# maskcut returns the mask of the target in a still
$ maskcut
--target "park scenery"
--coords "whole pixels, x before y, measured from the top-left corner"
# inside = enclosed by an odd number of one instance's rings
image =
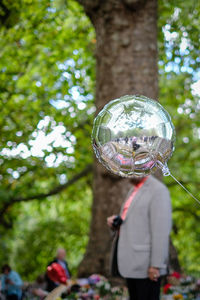
[[[128,270],[141,259],[140,271],[146,264],[146,273],[137,278],[156,284],[160,293],[155,300],[200,299],[200,143],[200,2],[195,0],[16,0],[1,0],[0,5],[0,300],[39,300],[79,299],[134,300],[145,299],[132,297],[127,278],[135,279]],[[120,268],[111,273],[111,253]],[[138,244],[129,244],[128,236],[137,236]],[[156,264],[161,252],[166,256],[160,264]],[[117,98],[114,109],[107,104]],[[158,235],[157,249],[153,246]],[[148,187],[150,191],[140,195]],[[132,225],[127,225],[132,216]],[[154,189],[161,191],[154,195]],[[128,107],[129,99],[134,99]]]

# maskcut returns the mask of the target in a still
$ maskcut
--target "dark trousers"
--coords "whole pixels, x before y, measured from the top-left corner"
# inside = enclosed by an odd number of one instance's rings
[[[17,295],[15,294],[10,294],[12,295],[7,295],[6,298],[6,300],[18,300],[19,299]]]
[[[159,300],[160,298],[160,280],[159,278],[157,282],[153,281],[152,281],[148,278],[140,279],[128,278],[126,279],[130,298],[130,300]]]

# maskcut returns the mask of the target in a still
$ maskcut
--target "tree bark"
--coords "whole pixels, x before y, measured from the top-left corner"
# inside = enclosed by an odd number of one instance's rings
[[[95,1],[85,0],[81,0],[86,12],[90,18],[95,28],[97,41],[96,50],[97,68],[96,101],[97,113],[101,110],[106,103],[111,100],[127,94],[140,94],[157,99],[158,93],[157,49],[157,0],[140,1],[128,0],[124,1],[120,0]],[[79,268],[79,275],[84,276],[93,273],[99,273],[109,276],[109,261],[111,242],[111,237],[106,222],[107,217],[113,214],[118,214],[122,202],[129,188],[129,181],[110,174],[96,161],[94,167],[94,187],[93,185],[94,197],[92,211],[92,218],[89,241],[85,256]]]
[[[180,273],[182,273],[183,269],[182,271],[178,258],[178,254],[177,251],[172,242],[172,240],[170,240],[170,245],[169,249],[170,253],[170,259],[169,263],[170,267],[170,271],[174,271],[174,270]]]

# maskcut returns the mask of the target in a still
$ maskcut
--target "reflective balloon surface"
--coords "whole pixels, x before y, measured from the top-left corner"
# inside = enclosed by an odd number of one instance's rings
[[[158,162],[165,164],[172,154],[174,149],[175,131],[170,116],[166,110],[156,101],[146,97],[137,95],[135,96],[125,96],[110,102],[100,111],[94,121],[92,136],[93,147],[96,155],[100,162],[109,170],[115,174],[125,177],[131,177],[135,176],[139,177],[146,176],[155,171],[158,166]]]

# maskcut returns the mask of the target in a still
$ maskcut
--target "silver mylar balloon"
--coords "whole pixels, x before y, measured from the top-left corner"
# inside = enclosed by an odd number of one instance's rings
[[[164,165],[170,157],[174,149],[175,131],[169,114],[158,102],[149,98],[142,96],[134,95],[132,96],[124,96],[108,103],[98,114],[94,121],[92,136],[93,147],[98,160],[109,170],[115,174],[125,177],[131,177],[135,176],[139,177],[146,176],[156,170],[159,164]]]

